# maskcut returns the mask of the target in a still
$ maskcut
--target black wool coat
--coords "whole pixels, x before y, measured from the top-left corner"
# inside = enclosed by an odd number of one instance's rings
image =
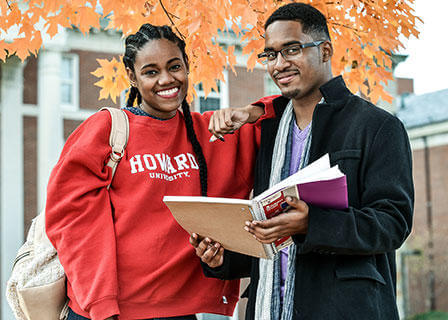
[[[394,116],[351,93],[346,87],[342,77],[335,77],[320,88],[326,103],[317,105],[312,119],[312,136],[309,163],[329,152],[331,165],[337,164],[347,177],[349,209],[343,210],[324,209],[309,204],[309,223],[307,235],[293,235],[297,248],[293,320],[371,320],[390,320],[399,319],[396,304],[396,273],[395,250],[401,246],[411,231],[414,196],[412,173],[412,156],[407,134],[401,122]],[[246,320],[264,320],[254,318],[255,305],[259,275],[258,259],[226,251],[223,266],[213,269],[203,265],[206,276],[228,279],[250,276],[251,281],[245,295],[249,298],[246,313]],[[262,121],[261,145],[255,170],[254,195],[259,194],[268,188],[274,142],[281,116],[288,101],[283,96],[273,99],[261,99],[260,103],[273,103],[277,118]]]

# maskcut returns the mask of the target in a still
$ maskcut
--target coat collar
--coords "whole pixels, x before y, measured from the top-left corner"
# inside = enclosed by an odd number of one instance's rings
[[[345,100],[352,94],[346,86],[342,76],[337,76],[327,82],[319,88],[325,100],[325,102],[329,104],[336,103],[341,100]]]
[[[336,107],[340,106],[341,108],[344,104],[340,101],[346,101],[352,93],[350,92],[345,83],[342,76],[338,76],[333,78],[324,84],[319,88],[325,100],[325,104],[332,105]],[[277,117],[281,117],[282,114],[286,106],[290,99],[282,96],[279,96],[273,100],[274,109]]]

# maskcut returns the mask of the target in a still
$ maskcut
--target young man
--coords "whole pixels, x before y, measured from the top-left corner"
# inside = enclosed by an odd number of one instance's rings
[[[273,104],[277,118],[262,121],[262,139],[255,172],[254,195],[258,194],[328,152],[332,165],[337,164],[347,177],[349,207],[345,210],[323,209],[292,198],[290,203],[293,208],[286,213],[265,221],[246,222],[246,230],[264,243],[270,243],[284,236],[293,236],[294,244],[275,261],[253,258],[223,250],[209,239],[200,240],[194,235],[190,240],[203,262],[206,275],[224,279],[251,276],[246,319],[264,320],[277,319],[309,319],[313,320],[338,319],[399,319],[396,304],[396,273],[395,250],[400,247],[411,231],[414,194],[412,176],[411,152],[406,131],[398,119],[350,92],[341,77],[333,77],[331,70],[332,46],[325,17],[313,7],[302,3],[291,3],[276,10],[265,24],[265,51],[258,56],[266,61],[268,72],[281,90],[282,97],[260,99],[261,104]]]

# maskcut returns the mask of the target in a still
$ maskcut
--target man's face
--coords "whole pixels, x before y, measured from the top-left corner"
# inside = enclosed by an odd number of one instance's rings
[[[302,53],[291,57],[287,60],[279,53],[274,61],[268,62],[267,69],[272,78],[280,89],[283,96],[292,99],[299,99],[308,95],[315,91],[323,84],[324,74],[323,62],[321,57],[320,46],[312,47],[302,49]],[[273,50],[278,51],[282,49],[298,43],[303,44],[324,39],[314,39],[309,35],[302,32],[302,24],[297,21],[286,20],[288,21],[275,21],[267,27],[265,35],[265,51]]]

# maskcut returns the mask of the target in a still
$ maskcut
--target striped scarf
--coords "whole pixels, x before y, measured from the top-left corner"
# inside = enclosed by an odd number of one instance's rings
[[[294,287],[295,275],[296,247],[293,243],[288,249],[288,254],[287,277],[285,283],[283,305],[280,302],[281,275],[280,254],[277,254],[274,260],[259,259],[259,273],[260,275],[257,290],[257,294],[255,310],[255,319],[270,320],[291,320],[293,312]],[[289,176],[289,171],[291,156],[292,130],[295,119],[293,115],[293,107],[291,100],[286,107],[281,119],[277,133],[273,152],[269,188]],[[311,128],[310,128],[300,162],[299,169],[305,167],[308,162],[311,137]]]

